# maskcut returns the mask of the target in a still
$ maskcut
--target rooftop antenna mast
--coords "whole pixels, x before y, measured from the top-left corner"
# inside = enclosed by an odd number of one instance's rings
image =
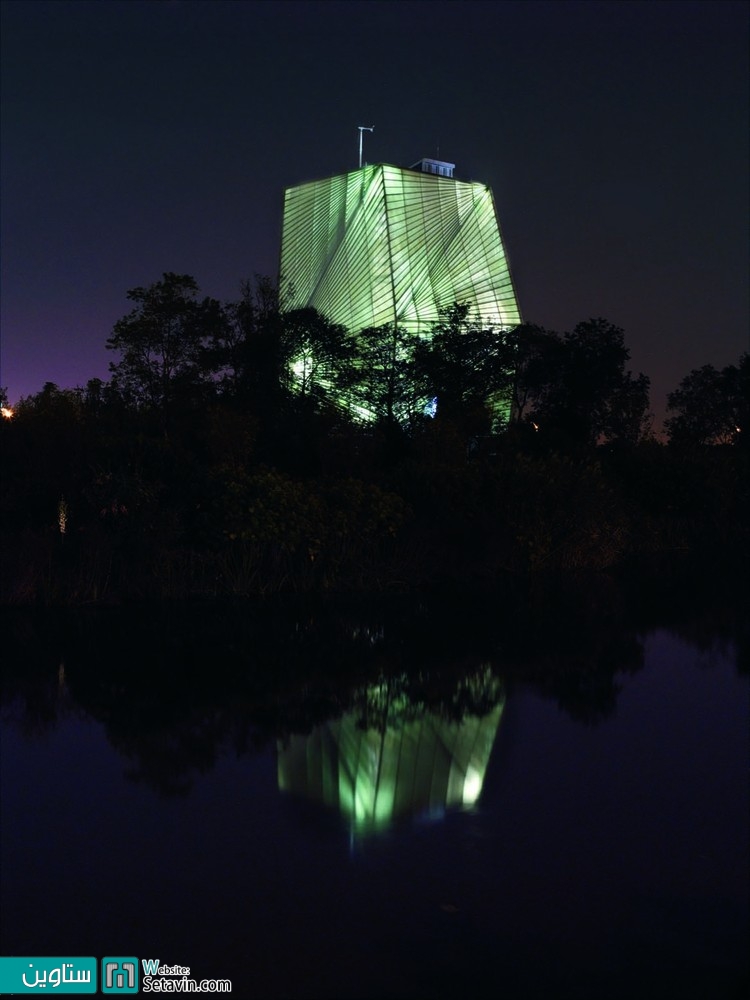
[[[371,133],[374,131],[374,127],[358,126],[359,134],[359,168],[363,167],[362,166],[363,152],[363,132],[367,131]]]

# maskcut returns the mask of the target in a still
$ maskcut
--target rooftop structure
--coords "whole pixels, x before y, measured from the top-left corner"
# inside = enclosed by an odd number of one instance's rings
[[[455,168],[455,164],[435,159],[427,158],[423,158],[411,166],[410,169],[446,177],[453,178]]]

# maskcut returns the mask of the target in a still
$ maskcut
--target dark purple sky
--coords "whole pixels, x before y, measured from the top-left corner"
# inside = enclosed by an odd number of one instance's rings
[[[205,294],[229,301],[253,272],[277,274],[283,187],[357,167],[357,124],[376,125],[365,141],[365,159],[406,165],[435,152],[456,163],[459,175],[489,183],[494,192],[525,319],[562,331],[591,316],[603,316],[624,328],[634,367],[652,378],[652,408],[661,417],[666,395],[690,369],[709,362],[723,367],[748,349],[748,8],[745,3],[385,2],[32,2],[2,2],[2,383],[13,401],[52,381],[69,388],[106,375],[110,355],[104,345],[114,322],[129,310],[126,289],[158,280],[166,270],[193,274]]]

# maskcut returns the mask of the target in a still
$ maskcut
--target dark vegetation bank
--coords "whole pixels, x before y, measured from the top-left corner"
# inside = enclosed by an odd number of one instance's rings
[[[37,395],[21,400],[0,426],[2,452],[0,600],[6,604],[64,605],[290,593],[415,591],[423,588],[509,584],[538,577],[637,566],[696,566],[725,577],[742,571],[748,557],[750,498],[747,437],[750,375],[748,354],[720,372],[709,365],[688,374],[669,398],[668,444],[655,440],[650,431],[648,378],[630,373],[623,331],[601,318],[585,321],[563,336],[529,324],[511,331],[487,329],[458,304],[445,312],[428,339],[419,340],[390,325],[352,334],[311,310],[284,311],[269,281],[250,282],[234,304],[202,299],[192,277],[166,273],[160,282],[127,293],[134,309],[117,323],[107,345],[114,353],[110,379],[70,390],[47,383]]]

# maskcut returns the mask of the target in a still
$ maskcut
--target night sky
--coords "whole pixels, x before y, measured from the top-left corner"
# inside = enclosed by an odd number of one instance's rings
[[[652,408],[660,419],[667,394],[690,369],[709,363],[724,367],[748,348],[748,7],[744,3],[238,2],[10,2],[2,3],[2,383],[13,402],[52,381],[69,388],[106,375],[111,355],[104,346],[115,321],[129,310],[126,289],[158,280],[166,270],[194,275],[204,294],[231,301],[245,277],[277,273],[284,186],[357,168],[358,124],[376,126],[365,138],[365,160],[407,165],[426,155],[456,162],[458,177],[486,182],[493,188],[524,318],[562,332],[589,316],[603,316],[624,328],[634,367],[652,378]]]

